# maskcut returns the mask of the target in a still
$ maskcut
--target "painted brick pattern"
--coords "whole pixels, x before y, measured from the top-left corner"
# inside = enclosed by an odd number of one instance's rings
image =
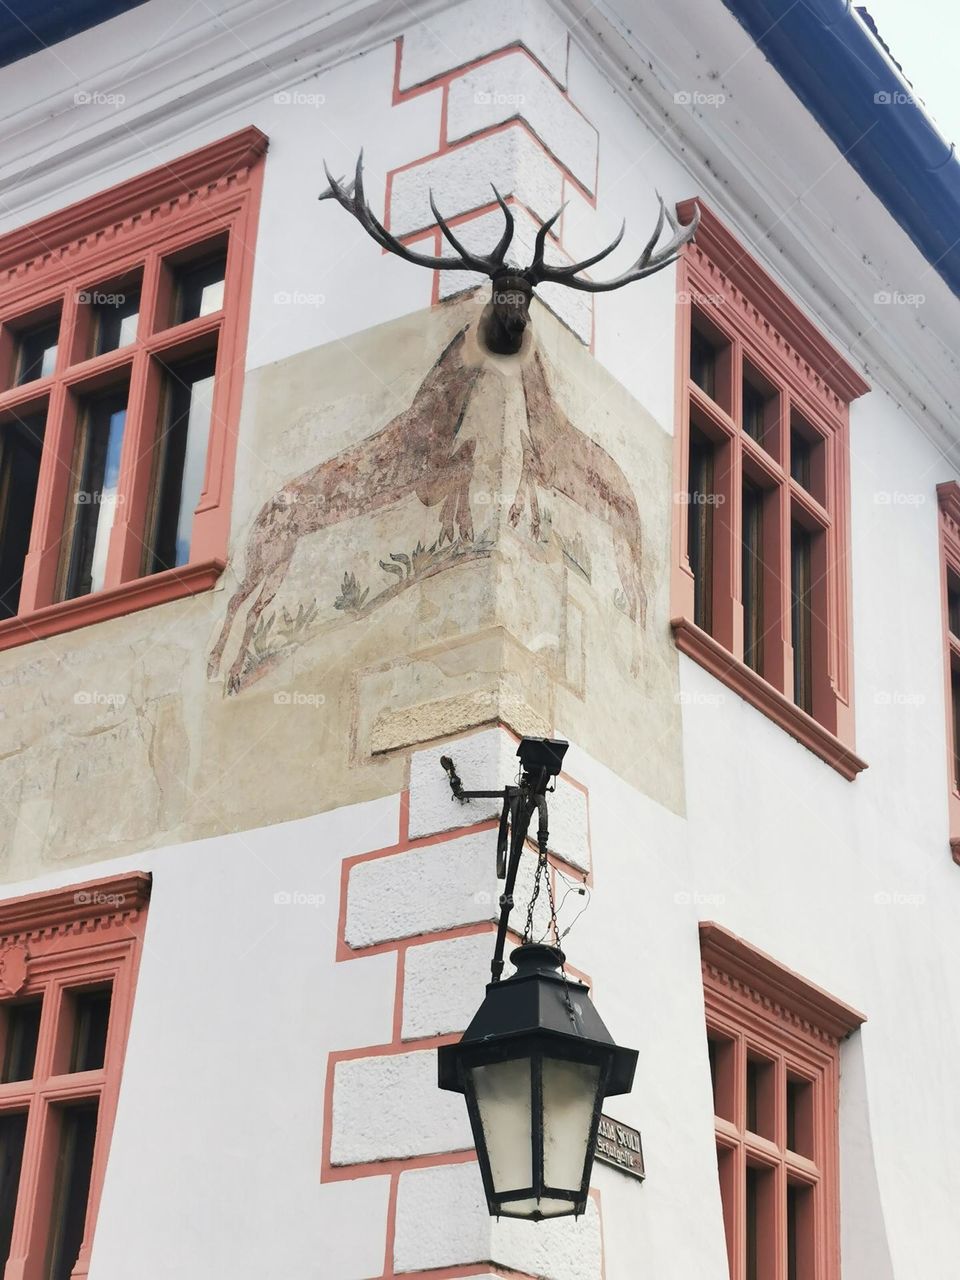
[[[487,0],[483,6],[465,4],[447,8],[407,31],[404,35],[398,81],[399,90],[405,91],[435,79],[452,70],[514,45],[523,45],[561,85],[566,83],[568,44],[567,27],[557,13],[542,0],[526,0],[520,5],[514,0]]]
[[[539,1223],[535,1231],[527,1224],[503,1219],[497,1224],[488,1217],[478,1170],[473,1162],[411,1171],[400,1175],[393,1263],[397,1272],[423,1271],[462,1266],[478,1260],[545,1280],[597,1280],[603,1274],[599,1211],[592,1198],[582,1219]]]
[[[335,1122],[331,1151],[332,1164],[354,1164],[469,1149],[473,1144],[465,1107],[460,1096],[438,1090],[436,1050],[428,1050],[344,1060],[336,1064],[333,1103]]]
[[[591,193],[595,193],[598,156],[598,140],[596,130],[574,106],[548,75],[524,53],[516,52],[499,59],[482,63],[450,83],[448,94],[447,134],[451,143],[516,118],[522,119],[556,159]]]

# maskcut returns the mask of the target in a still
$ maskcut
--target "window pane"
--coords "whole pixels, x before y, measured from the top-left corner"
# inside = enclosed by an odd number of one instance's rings
[[[201,495],[205,471],[214,384],[215,356],[211,354],[201,360],[167,370],[162,402],[161,434],[158,442],[153,531],[146,572],[152,573],[186,564],[189,559],[193,517]]]
[[[746,1077],[746,1128],[751,1132],[773,1141],[776,1136],[775,1128],[776,1106],[775,1083],[776,1067],[774,1062],[750,1053],[747,1060]]]
[[[742,509],[742,595],[744,642],[744,662],[753,670],[761,673],[763,656],[763,547],[762,536],[763,514],[763,492],[756,486],[746,480],[743,486]]]
[[[59,331],[59,318],[24,331],[19,335],[16,384],[21,385],[52,374],[56,360]]]
[[[181,323],[222,309],[223,305],[226,262],[226,253],[220,252],[199,261],[187,264],[177,269],[175,277],[176,296],[175,323]]]
[[[960,791],[960,671],[954,668],[951,672],[951,682],[952,704],[954,749],[954,785]]]
[[[789,1184],[787,1190],[787,1280],[814,1280],[816,1273],[815,1244],[814,1189],[809,1185]]]
[[[40,998],[16,1003],[8,1003],[3,1006],[4,1038],[4,1053],[2,1075],[2,1083],[30,1080],[34,1073],[39,1031],[42,1002]]]
[[[124,347],[135,341],[139,317],[140,293],[138,288],[119,288],[115,290],[93,290],[88,293],[94,310],[93,325],[93,356]]]
[[[46,1280],[69,1280],[82,1245],[97,1123],[97,1103],[86,1103],[63,1109],[60,1114],[60,1128],[53,1211]]]
[[[960,580],[952,571],[948,571],[948,627],[950,632],[956,636],[960,637]]]
[[[704,334],[694,327],[691,333],[691,361],[690,374],[692,381],[711,398],[715,398],[716,390],[716,371],[717,349]]]
[[[809,532],[793,525],[791,545],[792,576],[791,591],[792,600],[791,615],[794,675],[794,702],[808,713],[812,713],[812,667],[811,546],[812,540]]]
[[[80,432],[75,473],[79,478],[79,486],[74,493],[75,511],[64,597],[70,599],[103,589],[109,541],[117,503],[121,451],[126,415],[127,391],[120,389],[90,400],[83,406],[80,418]]]
[[[111,1003],[111,990],[102,990],[76,993],[73,997],[74,1015],[74,1029],[70,1067],[71,1072],[98,1070],[104,1066],[106,1043]]]
[[[703,629],[710,632],[712,624],[712,589],[714,482],[714,451],[712,443],[695,427],[690,429],[688,488],[688,557],[694,580],[694,622]]]
[[[0,1114],[0,1273],[9,1257],[24,1146],[27,1118],[27,1112]]]
[[[770,1280],[777,1274],[776,1261],[778,1250],[776,1227],[776,1204],[775,1175],[772,1169],[747,1166],[746,1175],[746,1280]]]
[[[0,426],[0,618],[15,616],[19,607],[22,573],[30,539],[38,481],[45,421],[43,416],[34,416]]]
[[[812,1082],[798,1076],[788,1075],[786,1099],[787,1107],[787,1145],[788,1149],[811,1160],[815,1158],[814,1143],[814,1086]]]
[[[715,1114],[732,1122],[736,1115],[735,1042],[709,1030],[708,1035],[708,1047]]]

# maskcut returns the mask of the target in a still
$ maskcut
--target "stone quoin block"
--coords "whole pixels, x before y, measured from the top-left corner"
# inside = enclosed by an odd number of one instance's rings
[[[560,16],[542,0],[526,0],[522,5],[510,0],[488,0],[483,6],[465,4],[442,10],[404,32],[399,80],[400,90],[409,89],[510,45],[523,44],[559,82],[565,83],[567,67],[568,31]]]
[[[496,907],[495,838],[491,832],[482,832],[353,865],[349,874],[345,939],[350,947],[361,947],[492,919]]]
[[[490,967],[495,941],[495,933],[492,929],[481,934],[412,946],[406,951],[403,997],[402,1035],[405,1040],[464,1031],[482,1001],[486,984],[490,979]]]
[[[474,1145],[462,1097],[437,1089],[437,1058],[435,1049],[412,1052],[345,1060],[336,1064],[333,1096],[331,1160],[334,1165],[356,1164],[468,1149]]]
[[[473,67],[449,85],[447,132],[448,141],[454,142],[518,117],[537,135],[548,149],[589,192],[595,192],[598,150],[597,131],[564,95],[553,80],[524,53],[518,52]]]
[[[586,794],[562,777],[557,779],[557,790],[548,797],[549,831],[548,849],[566,862],[583,871],[589,872],[591,868],[591,855],[589,839],[588,804]]]
[[[592,338],[592,295],[558,285],[542,285],[537,288],[538,298],[587,345]],[[503,229],[503,217],[499,210],[485,212],[457,226],[457,235],[468,249],[488,254],[498,241]],[[514,235],[507,259],[517,265],[526,266],[532,261],[535,240],[540,223],[514,203],[511,207],[515,224]],[[439,274],[439,295],[443,298],[479,285],[489,285],[488,277],[473,272],[445,271]],[[546,255],[547,262],[562,264],[573,260],[549,237]]]
[[[503,196],[513,195],[542,219],[549,217],[563,201],[562,170],[537,141],[521,126],[514,125],[495,134],[483,137],[397,173],[393,177],[390,211],[390,230],[394,235],[403,236],[436,224],[428,201],[431,188],[440,211],[447,219],[487,205],[494,199],[490,183],[495,183]]]
[[[404,1172],[399,1180],[393,1266],[397,1272],[418,1271],[486,1263],[546,1280],[599,1280],[602,1275],[602,1250],[599,1213],[592,1199],[580,1220],[568,1218],[532,1224],[502,1219],[498,1224],[488,1216],[478,1166],[472,1162]]]
[[[501,801],[476,799],[463,804],[452,795],[447,774],[440,765],[440,756],[452,757],[465,790],[496,790],[516,780],[516,743],[504,730],[494,728],[442,743],[414,753],[411,758],[409,798],[409,834],[413,839],[500,817]]]

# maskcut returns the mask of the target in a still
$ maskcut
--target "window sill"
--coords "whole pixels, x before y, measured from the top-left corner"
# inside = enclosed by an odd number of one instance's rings
[[[787,698],[777,689],[733,656],[708,634],[682,616],[671,621],[678,650],[697,662],[738,695],[762,712],[850,782],[868,765],[833,734]]]
[[[226,566],[222,560],[213,559],[129,581],[116,588],[44,607],[27,614],[0,621],[0,650],[9,649],[36,640],[43,639],[174,600],[197,594],[214,586]]]

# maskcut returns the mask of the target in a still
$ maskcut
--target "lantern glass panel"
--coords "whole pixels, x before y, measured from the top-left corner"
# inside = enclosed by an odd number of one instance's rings
[[[544,1183],[547,1187],[578,1191],[583,1181],[588,1148],[599,1091],[600,1069],[595,1065],[567,1061],[546,1057],[542,1064],[544,1152]]]
[[[498,1195],[531,1187],[533,1183],[531,1066],[530,1059],[510,1060],[474,1067],[471,1072],[475,1096],[484,1134],[494,1191]]]

